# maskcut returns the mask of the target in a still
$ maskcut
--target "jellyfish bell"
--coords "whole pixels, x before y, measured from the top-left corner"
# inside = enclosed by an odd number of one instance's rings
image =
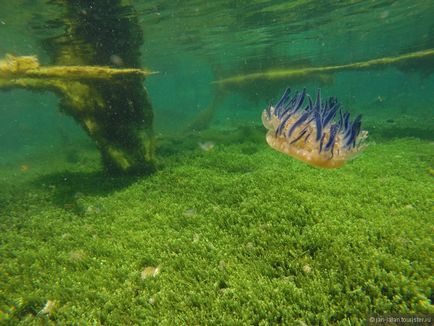
[[[268,130],[266,137],[267,142],[272,148],[316,167],[329,168],[337,168],[342,166],[361,152],[366,146],[364,142],[368,132],[361,129],[361,115],[357,116],[354,121],[350,121],[350,115],[347,111],[343,113],[340,105],[336,98],[332,97],[325,101],[321,101],[320,89],[314,102],[307,93],[305,88],[302,92],[296,92],[294,96],[290,97],[291,90],[288,88],[275,106],[269,106],[262,114],[262,123]]]

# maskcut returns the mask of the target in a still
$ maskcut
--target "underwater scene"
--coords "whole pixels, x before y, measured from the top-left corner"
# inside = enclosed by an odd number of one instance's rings
[[[432,325],[434,314],[434,113],[434,2],[430,0],[250,0],[178,0],[0,0],[0,325],[344,325],[405,324]]]

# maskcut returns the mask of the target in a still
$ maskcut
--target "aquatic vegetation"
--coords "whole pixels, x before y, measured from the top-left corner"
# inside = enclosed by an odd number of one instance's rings
[[[175,136],[180,153],[161,157],[162,162],[171,168],[146,178],[139,178],[129,185],[103,192],[107,179],[91,159],[73,167],[77,171],[95,171],[95,175],[80,174],[78,181],[37,177],[19,187],[14,186],[18,180],[27,180],[27,175],[14,176],[16,165],[2,167],[0,226],[3,244],[0,248],[0,276],[0,324],[23,325],[42,324],[45,320],[57,324],[82,324],[103,323],[117,325],[162,323],[178,324],[185,320],[193,324],[253,324],[297,324],[297,318],[309,325],[344,323],[350,320],[353,325],[363,324],[367,313],[431,313],[432,261],[432,213],[430,201],[432,178],[422,167],[432,156],[432,146],[427,139],[403,138],[377,143],[355,168],[333,170],[313,169],[300,163],[294,170],[294,162],[277,155],[260,142],[255,128],[250,138],[236,130],[224,133],[218,141],[223,149],[197,156],[197,144],[188,136]],[[74,202],[73,197],[82,198],[83,207],[98,204],[105,207],[104,214],[87,214],[65,209],[55,198]],[[52,152],[50,167],[34,161],[32,169],[48,174],[63,166],[64,159]],[[69,253],[81,249],[88,257],[84,262],[70,262]],[[48,300],[57,301],[53,314],[37,316]],[[259,149],[254,153],[243,154],[242,148],[254,144]],[[193,208],[198,215],[189,218],[183,214]],[[22,298],[22,305],[15,304],[16,298]],[[28,196],[37,190],[39,197]],[[42,182],[57,189],[41,186]],[[161,273],[153,277],[157,267]]]
[[[69,256],[69,261],[75,263],[79,263],[84,262],[87,257],[86,253],[82,250],[78,249],[78,250],[71,251],[68,256]]]
[[[315,166],[327,168],[335,168],[343,166],[347,161],[359,153],[364,147],[363,142],[367,136],[367,132],[361,129],[361,118],[360,114],[352,123],[348,112],[343,113],[337,100],[332,97],[322,103],[321,99],[320,90],[318,90],[315,104],[307,93],[306,89],[290,98],[290,89],[288,88],[275,106],[270,106],[262,113],[262,120],[265,127],[269,130],[266,136],[267,142],[272,148]],[[339,115],[338,122],[334,121],[335,115]],[[307,97],[307,105],[303,108],[305,101]]]
[[[189,208],[183,212],[183,216],[186,217],[190,218],[195,216],[197,215],[197,211],[193,208]]]

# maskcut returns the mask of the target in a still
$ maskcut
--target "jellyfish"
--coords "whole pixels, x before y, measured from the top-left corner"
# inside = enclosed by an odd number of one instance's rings
[[[267,130],[266,141],[272,148],[314,166],[324,168],[338,168],[359,154],[366,146],[367,131],[361,129],[361,114],[351,121],[349,112],[343,112],[340,104],[334,96],[324,101],[321,100],[321,92],[318,88],[315,103],[304,89],[300,92],[296,92],[294,96],[290,97],[291,91],[288,87],[275,106],[270,105],[262,114],[262,121]]]

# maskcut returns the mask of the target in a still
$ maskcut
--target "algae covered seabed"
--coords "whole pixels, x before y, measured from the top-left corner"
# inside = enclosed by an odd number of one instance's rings
[[[429,120],[421,113],[416,118],[388,121],[377,118],[366,121],[365,126],[371,133],[369,146],[362,155],[341,169],[333,170],[316,169],[274,151],[265,144],[263,127],[259,126],[240,127],[230,132],[206,131],[199,136],[160,139],[158,145],[159,168],[155,174],[141,177],[108,177],[101,172],[97,151],[89,146],[79,146],[67,155],[58,149],[2,163],[0,170],[2,185],[0,192],[0,282],[1,322],[13,324],[37,324],[41,322],[114,325],[145,324],[179,325],[184,324],[323,324],[342,322],[349,325],[362,323],[371,314],[394,313],[432,313],[433,229],[432,209],[433,145],[429,131]],[[200,141],[213,141],[217,146],[206,153],[196,144]]]

